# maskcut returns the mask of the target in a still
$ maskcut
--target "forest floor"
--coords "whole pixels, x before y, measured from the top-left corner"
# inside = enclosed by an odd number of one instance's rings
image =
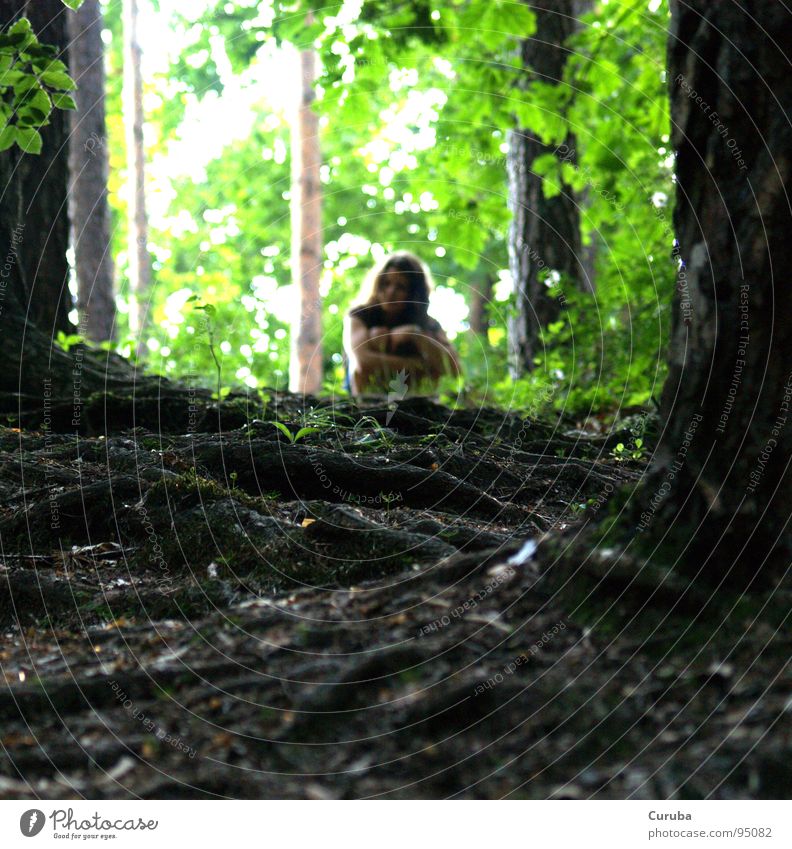
[[[792,683],[789,591],[769,590],[750,596],[706,591],[608,541],[595,526],[617,522],[641,478],[645,462],[615,448],[634,438],[628,429],[558,428],[514,413],[490,409],[451,410],[424,399],[405,399],[394,412],[382,402],[319,401],[308,414],[300,397],[272,393],[269,405],[253,408],[237,397],[218,410],[183,399],[139,399],[136,429],[73,433],[0,428],[0,635],[1,798],[306,798],[413,797],[612,798],[788,797],[792,789]],[[92,399],[108,421],[122,418],[115,398]],[[293,436],[303,423],[317,428],[294,441],[271,423],[277,418]]]

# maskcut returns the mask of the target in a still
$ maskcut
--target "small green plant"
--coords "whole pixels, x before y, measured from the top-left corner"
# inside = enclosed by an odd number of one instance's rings
[[[382,427],[378,421],[370,416],[363,416],[355,423],[353,430],[355,433],[361,426],[373,428],[377,435],[367,434],[356,440],[357,444],[365,444],[379,441],[384,445],[387,451],[393,450],[395,443],[392,432]]]
[[[80,334],[76,333],[67,334],[62,331],[58,331],[56,338],[57,344],[62,348],[67,351],[76,346],[82,344],[86,341]]]
[[[431,446],[435,448],[439,448],[447,450],[453,453],[458,453],[459,449],[459,444],[450,439],[446,434],[441,431],[432,431],[423,436],[418,439],[418,444],[425,447]],[[478,452],[473,448],[474,454]]]
[[[315,427],[319,429],[332,429],[338,426],[339,421],[345,420],[350,423],[353,421],[352,417],[346,414],[337,412],[329,407],[312,408],[303,415],[303,425],[308,426]]]
[[[629,447],[620,441],[610,453],[613,458],[619,461],[634,460],[641,460],[644,455],[644,441],[640,438],[636,438]]]
[[[386,515],[390,516],[391,509],[391,505],[395,502],[400,501],[400,496],[397,494],[380,492],[379,495],[380,500],[385,504],[386,510]]]
[[[271,424],[280,430],[287,438],[292,445],[312,433],[333,429],[337,427],[338,419],[345,419],[351,422],[352,418],[345,414],[337,413],[327,408],[311,408],[302,415],[302,427],[294,433],[285,423],[278,421],[272,421]]]
[[[313,427],[303,427],[295,432],[293,432],[283,423],[279,421],[274,421],[270,423],[280,430],[287,438],[292,445],[311,433],[318,432],[321,428]]]
[[[193,306],[195,310],[204,312],[204,328],[207,336],[209,351],[215,365],[217,376],[217,390],[216,395],[218,402],[221,400],[222,388],[222,367],[218,357],[215,345],[215,330],[214,319],[217,313],[216,307],[210,303],[204,303]],[[200,301],[199,295],[192,295],[187,301],[187,303]]]

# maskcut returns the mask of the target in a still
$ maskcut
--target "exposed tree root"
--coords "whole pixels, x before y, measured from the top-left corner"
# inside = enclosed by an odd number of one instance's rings
[[[748,611],[705,598],[671,572],[651,571],[625,551],[609,552],[578,541],[585,522],[602,517],[640,479],[641,465],[610,457],[613,434],[590,438],[495,410],[450,410],[417,398],[394,411],[373,405],[323,404],[339,421],[293,444],[270,424],[276,417],[294,430],[305,419],[305,399],[273,395],[268,406],[201,407],[191,431],[145,426],[95,439],[73,433],[0,431],[2,654],[0,796],[21,798],[234,797],[322,798],[384,796],[639,797],[740,795],[749,780],[755,795],[779,795],[790,778],[785,739],[767,730],[789,701],[789,638],[771,624],[743,633]],[[186,412],[179,398],[176,413],[164,411],[172,425]],[[761,675],[749,672],[761,652]]]

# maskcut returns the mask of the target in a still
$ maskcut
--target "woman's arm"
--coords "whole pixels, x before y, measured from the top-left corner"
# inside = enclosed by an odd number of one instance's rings
[[[408,373],[416,374],[421,371],[422,361],[417,357],[404,357],[387,353],[390,341],[390,335],[387,328],[368,328],[361,319],[354,316],[346,316],[344,323],[343,343],[349,360],[353,392],[358,394],[365,389],[370,379],[379,373],[386,376],[405,368]]]
[[[435,378],[449,371],[455,376],[462,376],[461,364],[457,352],[439,324],[435,327],[426,329],[416,325],[403,325],[395,328],[391,331],[390,338],[391,345],[395,347],[402,344],[411,342],[416,345],[429,370]]]
[[[390,349],[390,330],[385,327],[369,327],[360,319],[354,316],[347,316],[344,321],[343,343],[351,364],[353,365],[363,362],[388,362],[392,356],[387,353]]]

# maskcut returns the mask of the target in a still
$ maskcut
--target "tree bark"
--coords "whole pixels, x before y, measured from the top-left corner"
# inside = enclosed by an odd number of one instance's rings
[[[125,418],[127,428],[141,421],[136,399],[144,394],[155,398],[179,389],[165,379],[141,377],[127,361],[108,351],[93,351],[80,344],[65,350],[56,343],[57,330],[74,331],[67,317],[71,302],[66,285],[68,274],[68,191],[69,187],[67,117],[61,110],[53,110],[48,127],[42,128],[42,154],[23,154],[16,147],[0,154],[0,356],[4,365],[0,372],[0,414],[5,422],[15,422],[18,426],[49,430],[87,430],[86,411],[92,395],[108,393],[108,404],[118,405],[109,393],[119,392],[136,406]],[[0,27],[4,27],[23,15],[29,18],[42,43],[57,46],[65,59],[68,16],[74,14],[59,0],[0,0]],[[93,406],[101,412],[101,399]],[[101,422],[94,422],[92,427],[101,429]],[[160,415],[157,408],[148,417]]]
[[[23,154],[16,146],[0,154],[0,354],[3,364],[0,374],[0,412],[13,415],[23,407],[41,409],[50,376],[57,371],[66,396],[72,372],[72,361],[54,341],[59,331],[69,332],[74,329],[67,316],[72,304],[67,285],[69,271],[66,256],[68,244],[68,166],[67,119],[61,110],[53,110],[48,126],[41,128],[42,150],[40,155]],[[42,42],[56,46],[64,60],[67,42],[66,19],[69,12],[59,0],[0,0],[0,27],[4,28],[20,17],[27,16]]]
[[[487,276],[481,280],[471,285],[471,301],[469,317],[469,327],[477,335],[484,337],[486,344],[486,339],[489,328],[489,322],[487,310],[491,302],[494,283],[493,277]]]
[[[128,181],[130,187],[128,213],[128,253],[130,300],[129,322],[131,331],[138,336],[138,354],[143,351],[142,338],[148,319],[148,308],[151,295],[151,262],[148,247],[148,223],[146,207],[143,90],[141,63],[141,50],[138,38],[138,25],[139,9],[137,0],[123,0],[124,57],[124,118],[126,134]]]
[[[54,343],[58,332],[74,330],[67,316],[72,302],[66,286],[69,272],[66,256],[68,244],[68,155],[67,118],[61,110],[53,110],[49,125],[41,129],[42,151],[40,155],[24,154],[15,147],[0,154],[0,354],[4,363],[0,373],[0,413],[22,417],[22,411],[32,410],[37,426],[41,420],[35,413],[47,405],[56,393],[62,397],[77,397],[74,368],[76,351],[71,355]],[[19,17],[27,16],[42,42],[59,47],[61,59],[65,58],[67,39],[67,16],[73,14],[58,0],[0,0],[0,26],[5,27]]]
[[[292,279],[299,296],[299,311],[292,329],[290,368],[290,390],[296,392],[316,394],[322,389],[322,348],[321,299],[319,286],[322,264],[321,184],[320,179],[321,153],[319,139],[319,118],[312,108],[315,97],[314,84],[316,77],[316,55],[312,49],[300,52],[301,84],[301,98],[297,117],[292,134],[292,194],[291,207],[292,229]]]
[[[42,330],[54,337],[58,331],[69,332],[74,329],[68,317],[72,302],[68,288],[69,270],[66,255],[69,233],[67,206],[68,168],[67,119],[61,110],[53,109],[48,126],[40,129],[43,145],[40,155],[24,155],[16,146],[0,155],[0,257],[4,266],[11,265],[2,288],[3,318],[21,309],[28,320],[37,323]],[[59,0],[1,0],[0,5],[0,26],[5,27],[21,16],[27,17],[42,42],[57,46],[61,52],[59,58],[64,59],[67,46],[66,19],[69,12]],[[4,320],[2,329],[6,342],[11,342],[11,327]],[[21,332],[21,323],[16,329],[17,334]]]
[[[78,86],[75,96],[78,111],[71,113],[70,166],[72,179],[69,200],[75,256],[78,294],[77,301],[80,327],[86,337],[95,342],[111,341],[115,335],[114,270],[111,249],[111,224],[107,190],[109,167],[109,154],[106,128],[104,50],[102,39],[102,13],[99,0],[85,0],[78,12],[69,16],[70,64],[72,75]]]
[[[533,165],[537,157],[557,151],[545,145],[527,129],[521,128],[510,132],[507,159],[510,207],[512,212],[509,242],[509,262],[515,296],[515,314],[508,320],[510,371],[515,378],[532,370],[543,328],[558,318],[565,301],[562,289],[569,285],[578,286],[585,277],[581,269],[580,215],[574,192],[570,186],[563,184],[561,194],[549,199],[544,196],[541,177],[533,172]],[[568,54],[563,45],[575,29],[575,0],[559,0],[550,8],[533,7],[537,23],[535,35],[522,44],[522,63],[528,73],[527,82],[534,79],[547,83],[561,82]],[[575,139],[570,135],[560,155],[574,161]],[[561,274],[561,280],[550,289],[543,278],[549,271]]]
[[[791,547],[787,526],[792,509],[789,456],[792,391],[792,290],[787,279],[792,262],[792,123],[792,76],[788,73],[792,28],[792,14],[784,4],[753,1],[714,3],[704,0],[673,0],[669,55],[673,140],[677,155],[675,224],[681,263],[674,303],[668,377],[660,406],[666,427],[646,485],[639,530],[674,543],[688,568],[724,577],[726,573],[754,575],[769,563],[787,568]]]

